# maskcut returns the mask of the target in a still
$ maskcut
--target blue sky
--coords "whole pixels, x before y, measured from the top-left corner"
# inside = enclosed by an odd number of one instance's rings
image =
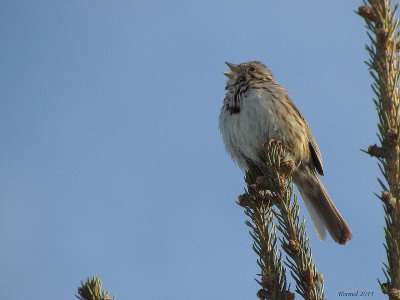
[[[302,203],[317,268],[324,274],[326,295],[333,300],[339,291],[373,291],[376,299],[382,299],[376,278],[382,278],[381,263],[385,258],[383,246],[383,211],[373,192],[380,192],[376,179],[378,172],[376,162],[359,151],[376,141],[376,115],[369,86],[371,81],[364,60],[368,59],[363,47],[367,39],[362,20],[354,14],[361,1],[155,1],[0,1],[0,144],[0,289],[7,299],[72,299],[80,280],[95,274],[101,276],[107,289],[119,299],[253,299],[258,288],[254,280],[258,271],[243,211],[234,201],[244,188],[242,173],[225,152],[218,129],[218,115],[224,95],[224,60],[236,63],[251,60],[260,60],[267,64],[308,120],[323,154],[325,171],[324,182],[332,197],[353,230],[353,240],[344,248],[329,240],[320,243]]]

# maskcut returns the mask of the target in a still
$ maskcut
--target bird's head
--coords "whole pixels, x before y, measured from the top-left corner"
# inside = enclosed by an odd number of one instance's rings
[[[275,81],[273,76],[269,69],[262,63],[257,61],[247,62],[236,65],[228,62],[225,62],[228,67],[229,67],[230,71],[224,73],[225,76],[228,77],[227,89],[242,83],[243,82],[256,81],[254,82],[263,81]]]

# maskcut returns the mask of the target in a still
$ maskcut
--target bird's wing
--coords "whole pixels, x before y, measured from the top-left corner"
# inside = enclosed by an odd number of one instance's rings
[[[324,175],[322,159],[322,156],[315,138],[314,137],[306,121],[300,112],[291,100],[289,102],[292,107],[298,114],[303,121],[307,129],[307,135],[309,142],[309,147],[312,159],[316,169],[319,174],[323,176]]]
[[[305,120],[305,123],[307,127],[307,134],[309,141],[310,150],[312,159],[317,170],[319,174],[323,176],[324,174],[322,162],[322,157],[317,143],[311,131],[308,126],[308,125]]]

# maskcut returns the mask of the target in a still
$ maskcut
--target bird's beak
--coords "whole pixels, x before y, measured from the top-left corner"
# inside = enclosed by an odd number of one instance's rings
[[[234,74],[229,72],[223,72],[224,75],[230,79],[234,77]]]
[[[225,63],[233,73],[238,73],[240,68],[238,67],[240,66],[227,62],[225,62]]]

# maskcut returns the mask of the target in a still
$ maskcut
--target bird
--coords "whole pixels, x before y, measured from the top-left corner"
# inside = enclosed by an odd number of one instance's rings
[[[319,239],[324,241],[327,230],[333,240],[339,244],[343,245],[352,238],[351,230],[330,197],[319,177],[324,175],[322,157],[317,143],[304,117],[293,103],[284,87],[278,83],[267,66],[258,61],[251,61],[238,64],[228,63],[229,71],[223,73],[227,77],[226,92],[219,118],[219,128],[226,150],[238,166],[244,171],[260,163],[259,152],[263,145],[270,140],[278,140],[290,154],[293,161],[298,165],[293,174],[292,178],[306,205],[317,233]]]

